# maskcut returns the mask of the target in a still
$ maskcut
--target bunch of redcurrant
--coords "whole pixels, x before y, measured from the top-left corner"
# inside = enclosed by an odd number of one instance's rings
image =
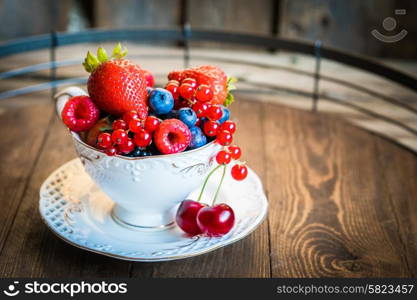
[[[153,116],[149,116],[144,120],[140,119],[136,111],[129,111],[123,115],[121,119],[115,120],[112,125],[112,133],[106,132],[100,134],[97,139],[97,144],[107,155],[112,156],[118,154],[127,154],[133,151],[135,147],[144,148],[150,145],[152,141],[152,134],[158,127],[161,121],[157,118]]]
[[[168,82],[165,88],[173,95],[175,103],[175,108],[190,107],[194,110],[198,118],[196,125],[201,126],[205,135],[209,137],[215,137],[217,142],[222,146],[226,146],[231,144],[233,140],[233,135],[236,130],[236,124],[232,121],[224,121],[222,120],[224,113],[222,106],[210,103],[213,97],[213,92],[210,86],[203,84],[197,86],[197,81],[192,78],[186,78],[180,83],[174,79]]]
[[[216,160],[219,165],[227,165],[233,160],[237,160],[241,157],[242,153],[241,148],[235,145],[233,146],[224,147],[224,149],[218,152],[216,156]],[[247,176],[248,174],[248,170],[245,164],[243,163],[241,164],[236,164],[232,167],[231,172],[232,176],[235,180],[240,181],[244,180]]]

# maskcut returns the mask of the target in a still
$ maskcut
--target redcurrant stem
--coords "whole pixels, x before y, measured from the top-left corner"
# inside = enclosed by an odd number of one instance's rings
[[[223,165],[219,165],[213,169],[207,176],[208,177],[206,177],[201,190],[197,200],[197,202],[200,202],[201,199],[204,192],[204,191],[209,179],[214,172],[222,166]]]
[[[226,172],[226,166],[224,163],[223,167],[223,171],[221,179],[215,194],[212,204],[213,207],[215,203],[217,198],[223,182],[224,180],[224,179]]]

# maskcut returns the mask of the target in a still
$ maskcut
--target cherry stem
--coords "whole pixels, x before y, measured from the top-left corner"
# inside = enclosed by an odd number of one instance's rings
[[[224,180],[224,179],[226,172],[226,165],[223,165],[223,171],[221,179],[215,194],[212,204],[213,207],[215,203],[217,198],[223,182]]]
[[[214,172],[219,169],[222,165],[219,165],[217,166],[209,173],[205,179],[204,183],[201,190],[197,200],[197,202],[200,202],[201,199],[204,192],[204,191],[209,179]]]

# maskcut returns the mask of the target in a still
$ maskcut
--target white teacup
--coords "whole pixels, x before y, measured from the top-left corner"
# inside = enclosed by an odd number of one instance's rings
[[[112,212],[114,219],[120,223],[137,228],[148,229],[162,229],[174,223],[175,207],[193,191],[201,185],[213,162],[213,158],[220,148],[218,144],[212,142],[198,149],[175,154],[133,158],[121,156],[108,156],[83,142],[76,133],[72,133],[75,148],[87,172],[98,186],[115,202]],[[59,115],[66,101],[72,96],[86,94],[82,89],[71,87],[57,94],[57,108]]]

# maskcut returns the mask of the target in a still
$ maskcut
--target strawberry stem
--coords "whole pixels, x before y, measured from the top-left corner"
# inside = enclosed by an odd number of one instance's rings
[[[209,179],[214,172],[215,174],[215,171],[219,169],[222,165],[219,165],[215,167],[206,177],[201,190],[197,200],[197,202],[200,202],[201,199],[207,184]]]
[[[213,207],[216,201],[224,179],[226,172],[226,165],[222,165],[223,167],[223,171],[221,179],[215,194],[212,204]]]
[[[118,43],[113,50],[112,56],[108,56],[106,50],[101,47],[98,48],[97,52],[97,56],[88,51],[87,55],[83,63],[83,65],[85,69],[88,73],[92,73],[96,69],[103,63],[109,60],[110,59],[122,59],[127,54],[127,50],[126,48],[122,49],[122,47],[120,43]]]

